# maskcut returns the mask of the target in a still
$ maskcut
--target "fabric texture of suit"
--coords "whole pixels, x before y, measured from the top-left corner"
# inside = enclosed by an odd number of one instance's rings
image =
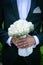
[[[2,55],[3,53],[2,58],[3,58],[5,63],[8,65],[13,65],[13,64],[16,60],[18,56],[18,51],[17,47],[12,44],[11,48],[10,46],[6,44],[6,42],[9,37],[7,33],[8,31],[9,26],[15,21],[19,19],[19,15],[17,5],[16,0],[2,0],[4,1],[1,0],[0,3],[0,41],[2,42],[3,46],[3,50]],[[40,46],[43,45],[43,32],[40,33],[40,26],[42,25],[43,26],[43,21],[42,23],[43,19],[43,16],[42,18],[43,14],[43,10],[42,7],[43,9],[41,2],[42,4],[42,0],[40,1],[41,0],[36,1],[38,0],[32,0],[31,5],[31,7],[28,15],[26,19],[28,21],[30,21],[34,24],[35,28],[34,32],[29,34],[31,35],[34,36],[32,35],[37,35],[37,36],[39,39],[40,44],[34,49],[33,54],[30,55],[30,56],[23,58],[27,63],[27,64],[31,63],[30,64],[35,62],[36,61],[36,64],[37,62],[40,58]],[[41,13],[33,13],[34,9],[38,6],[39,6],[41,10]],[[4,19],[4,29],[2,29],[2,25]],[[13,59],[13,60],[12,61],[12,59]],[[36,59],[37,59],[38,60],[36,60]],[[7,61],[7,62],[6,63],[6,61]],[[38,65],[39,64],[37,64],[37,65]],[[43,28],[43,27],[42,27],[42,28]]]

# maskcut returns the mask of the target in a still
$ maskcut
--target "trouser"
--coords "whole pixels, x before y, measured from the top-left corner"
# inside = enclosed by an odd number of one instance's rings
[[[7,64],[7,61],[2,63],[4,64],[2,65],[9,65],[9,64],[12,65],[40,65],[40,59],[39,58],[32,60],[34,59],[30,59],[28,56],[29,59],[26,58],[28,57],[25,58],[18,56],[19,57],[15,60],[17,61],[15,61],[11,64],[10,63],[9,61]],[[27,63],[26,61],[27,59]],[[37,56],[36,55],[36,57],[37,57]],[[13,59],[12,60],[13,62]]]
[[[3,55],[2,59],[3,65],[40,65],[40,51],[38,50],[40,50],[37,46],[33,51],[33,52],[30,56],[24,57],[18,56],[17,53],[18,55],[17,51],[19,50],[16,51],[14,47],[10,47],[12,48],[3,49]],[[6,52],[6,50],[7,50],[7,51]]]

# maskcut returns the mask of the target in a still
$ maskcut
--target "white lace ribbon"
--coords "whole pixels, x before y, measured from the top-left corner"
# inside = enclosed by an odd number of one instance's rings
[[[18,50],[18,55],[21,56],[25,57],[30,55],[31,53],[32,55],[33,50],[33,46],[30,47],[21,49],[20,47]],[[24,36],[22,36],[22,38],[26,37],[26,35]]]

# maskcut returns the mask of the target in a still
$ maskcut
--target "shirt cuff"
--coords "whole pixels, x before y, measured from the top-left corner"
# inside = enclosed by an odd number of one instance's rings
[[[7,41],[7,43],[10,47],[11,45],[11,41],[12,37],[9,37]]]
[[[37,48],[35,47],[39,44],[39,40],[37,36],[33,36],[35,40],[36,43],[33,45],[33,48]]]

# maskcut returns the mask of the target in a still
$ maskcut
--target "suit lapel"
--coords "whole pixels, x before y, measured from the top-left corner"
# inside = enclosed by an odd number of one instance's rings
[[[14,13],[16,17],[16,19],[19,19],[19,15],[17,5],[17,0],[11,0],[12,2],[12,6]]]
[[[37,0],[31,0],[31,5],[30,10],[26,19],[26,20],[30,20],[31,16],[32,16],[34,8],[37,6],[36,1]]]

